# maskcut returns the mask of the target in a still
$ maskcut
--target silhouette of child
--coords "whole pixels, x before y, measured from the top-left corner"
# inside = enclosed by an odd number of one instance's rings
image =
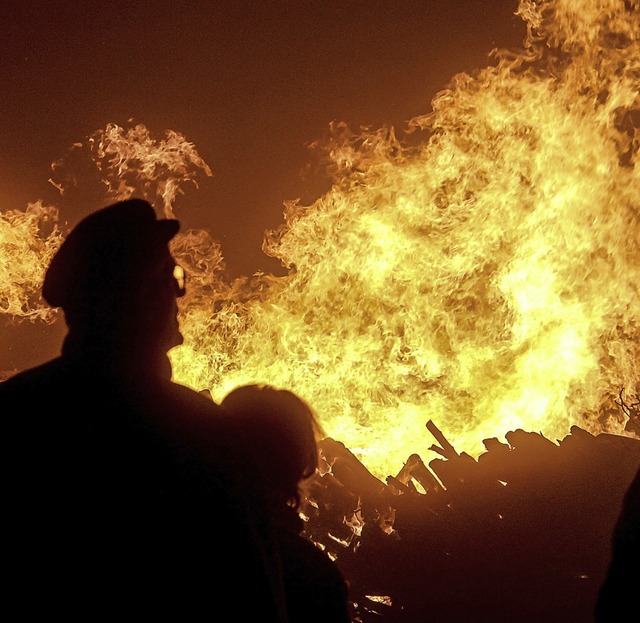
[[[289,623],[347,623],[351,620],[347,585],[337,566],[328,555],[303,535],[303,522],[298,512],[301,496],[300,487],[304,480],[313,475],[318,465],[318,440],[322,435],[322,429],[309,405],[291,391],[264,385],[253,384],[236,388],[223,399],[221,406],[236,427],[238,439],[243,451],[254,467],[254,471],[246,485],[248,489],[254,489],[256,498],[255,510],[260,509],[265,513],[264,529],[273,531],[273,538],[264,538],[265,542],[276,544],[276,551],[272,558],[279,561],[284,588]]]

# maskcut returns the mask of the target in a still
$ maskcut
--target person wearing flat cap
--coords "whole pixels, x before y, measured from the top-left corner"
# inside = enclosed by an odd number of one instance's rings
[[[83,365],[106,366],[105,372],[130,372],[140,376],[161,373],[169,379],[171,371],[166,352],[183,341],[178,327],[176,297],[183,294],[174,276],[175,264],[167,245],[179,230],[179,221],[171,219],[158,220],[151,205],[143,200],[131,200],[118,203],[90,214],[73,229],[54,257],[45,275],[42,292],[44,298],[51,306],[62,308],[69,331],[64,343],[63,355],[82,361]]]
[[[273,577],[247,501],[238,485],[242,463],[217,404],[203,394],[172,381],[168,351],[183,341],[177,318],[177,298],[184,294],[168,244],[180,228],[177,220],[157,219],[151,203],[133,198],[96,210],[78,223],[60,247],[46,271],[42,292],[49,305],[63,309],[67,330],[59,356],[0,382],[0,405],[4,429],[4,532],[3,555],[5,592],[18,619],[39,620],[60,617],[67,621],[172,619],[178,621],[237,619],[282,622],[278,579]]]

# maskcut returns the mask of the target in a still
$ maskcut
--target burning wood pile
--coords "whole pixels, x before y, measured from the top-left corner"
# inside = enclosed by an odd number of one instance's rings
[[[551,622],[591,622],[596,596],[608,564],[611,533],[625,491],[640,464],[640,436],[593,435],[576,426],[557,444],[538,433],[515,430],[506,434],[507,444],[495,438],[483,440],[486,451],[476,459],[453,448],[432,421],[426,425],[438,443],[428,448],[440,456],[425,464],[418,454],[411,455],[397,475],[380,481],[341,443],[329,438],[322,441],[323,470],[310,482],[305,499],[306,535],[330,553],[350,583],[355,622],[368,623],[375,621],[420,623],[432,621]]]

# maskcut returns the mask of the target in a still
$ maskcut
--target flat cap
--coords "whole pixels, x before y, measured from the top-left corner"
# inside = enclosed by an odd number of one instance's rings
[[[172,219],[157,219],[152,204],[140,199],[131,199],[118,202],[89,214],[73,228],[53,258],[46,273],[42,289],[43,298],[52,306],[70,310],[75,305],[82,305],[84,300],[97,300],[102,292],[107,300],[110,294],[142,282],[155,267],[168,243],[179,230],[180,222]]]

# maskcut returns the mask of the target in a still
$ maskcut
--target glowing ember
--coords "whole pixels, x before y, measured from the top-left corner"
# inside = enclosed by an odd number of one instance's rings
[[[325,148],[334,177],[333,189],[311,206],[287,203],[283,227],[267,234],[264,250],[291,269],[286,277],[260,275],[227,283],[222,278],[223,260],[219,245],[203,232],[187,231],[175,238],[174,252],[187,273],[189,289],[180,306],[186,343],[172,352],[176,380],[221,397],[236,384],[259,381],[293,389],[317,409],[328,435],[341,441],[376,475],[396,474],[412,453],[423,453],[434,442],[424,424],[432,419],[454,445],[472,454],[481,451],[481,440],[518,428],[541,432],[551,439],[565,436],[574,422],[592,432],[622,432],[623,415],[613,402],[622,388],[631,396],[640,393],[640,292],[640,174],[637,168],[640,106],[639,2],[612,0],[522,2],[518,11],[530,30],[522,52],[496,52],[497,64],[472,75],[459,75],[432,102],[432,113],[412,120],[404,143],[388,128],[356,136],[339,123]],[[135,194],[161,200],[167,216],[183,181],[194,182],[197,172],[211,173],[194,148],[175,132],[158,144],[141,125],[128,132],[112,125],[88,144],[112,198]]]

